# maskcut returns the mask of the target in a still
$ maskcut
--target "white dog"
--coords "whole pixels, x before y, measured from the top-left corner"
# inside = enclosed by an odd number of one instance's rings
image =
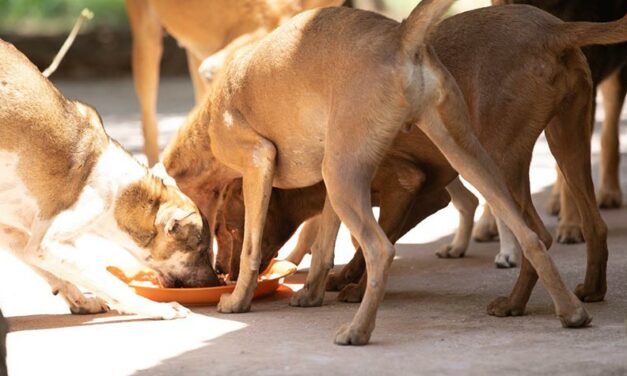
[[[106,134],[97,111],[84,104],[68,100],[18,51],[10,44],[0,41],[0,167],[0,246],[8,249],[48,281],[54,290],[65,299],[73,313],[95,313],[105,311],[110,307],[123,312],[141,314],[156,318],[170,319],[185,316],[188,311],[176,303],[156,303],[136,295],[123,283],[105,270],[86,261],[85,252],[74,247],[74,240],[88,230],[115,241],[127,249],[141,262],[159,272],[160,281],[165,287],[218,285],[218,279],[210,265],[210,238],[205,221],[194,203],[174,187],[165,185],[161,179],[154,176]],[[97,297],[86,298],[75,285],[80,285],[93,291]]]

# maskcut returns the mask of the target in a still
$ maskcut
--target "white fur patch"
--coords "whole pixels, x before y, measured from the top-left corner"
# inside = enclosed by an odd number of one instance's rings
[[[232,114],[228,111],[225,111],[223,115],[223,119],[224,123],[227,127],[227,128],[231,128],[232,127],[234,123]]]
[[[139,247],[125,231],[121,230],[114,216],[114,201],[118,194],[131,184],[140,181],[148,176],[146,168],[117,145],[110,143],[98,160],[92,173],[88,181],[88,186],[93,189],[110,204],[105,208],[106,212],[98,223],[94,228],[94,232],[102,235],[126,248],[136,257],[141,260],[147,260],[150,251]]]
[[[18,171],[19,158],[17,154],[4,151],[0,151],[0,223],[20,230],[30,235],[32,225],[39,211],[39,208],[35,199],[19,176]]]

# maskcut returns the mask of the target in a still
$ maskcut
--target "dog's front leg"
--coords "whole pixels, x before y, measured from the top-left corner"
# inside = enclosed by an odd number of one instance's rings
[[[306,282],[303,288],[293,295],[290,301],[290,305],[294,306],[309,307],[322,305],[325,289],[325,283],[328,273],[333,266],[334,249],[338,231],[341,223],[332,206],[327,197],[320,220],[320,225],[316,240],[312,249],[312,261],[310,270],[307,276]]]
[[[190,312],[186,308],[177,303],[157,303],[134,294],[128,286],[103,268],[89,262],[71,242],[46,241],[42,244],[40,256],[30,257],[27,262],[61,280],[84,287],[108,302],[110,307],[124,313],[144,315],[152,318],[165,319],[171,319],[185,317]]]
[[[495,264],[497,268],[513,268],[520,264],[521,251],[518,243],[514,235],[505,224],[502,220],[497,219],[497,224],[500,237],[500,251],[495,257]]]
[[[456,177],[446,188],[451,198],[453,204],[459,213],[459,225],[451,244],[447,244],[436,251],[437,256],[443,258],[459,258],[464,256],[469,244],[474,222],[474,216],[476,208],[478,204],[478,199],[467,189],[464,186],[460,179]]]
[[[298,265],[307,253],[310,253],[318,234],[321,216],[319,215],[309,219],[304,223],[299,236],[298,241],[295,247],[286,259],[286,260]]]
[[[275,166],[276,149],[273,144],[252,131],[244,131],[249,138],[240,144],[238,150],[243,154],[238,161],[244,161],[242,177],[245,212],[244,237],[240,261],[240,271],[234,292],[230,294],[223,294],[217,308],[219,312],[228,313],[249,312],[254,291],[257,285],[257,280],[261,259],[261,245],[264,226],[272,188]],[[228,142],[238,143],[239,139],[234,133]],[[216,146],[217,150],[225,145]],[[229,154],[235,154],[231,149]]]
[[[156,116],[157,94],[159,82],[159,67],[163,48],[162,43],[163,34],[161,25],[155,10],[151,6],[148,0],[126,0],[127,11],[133,38],[132,49],[132,66],[135,88],[140,105],[142,128],[144,139],[144,150],[150,166],[158,162],[159,151],[158,140],[158,124]]]
[[[553,299],[556,311],[565,327],[577,327],[587,325],[591,319],[579,300],[566,286],[539,236],[531,231],[520,214],[520,210],[515,203],[496,165],[487,154],[472,131],[466,105],[462,95],[454,80],[433,54],[427,54],[426,64],[430,65],[438,79],[441,93],[434,108],[426,108],[419,126],[436,145],[455,169],[481,192],[491,204],[496,216],[505,222],[516,236],[526,257],[537,272],[543,284]]]

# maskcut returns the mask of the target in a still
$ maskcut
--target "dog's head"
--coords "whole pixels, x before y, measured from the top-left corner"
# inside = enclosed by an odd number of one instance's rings
[[[206,220],[194,203],[177,188],[166,184],[160,178],[147,174],[143,179],[126,187],[117,200],[115,208],[115,218],[119,227],[131,237],[136,246],[136,256],[152,268],[159,272],[160,282],[165,287],[202,287],[219,285],[220,283],[211,265],[212,256],[210,231]]]

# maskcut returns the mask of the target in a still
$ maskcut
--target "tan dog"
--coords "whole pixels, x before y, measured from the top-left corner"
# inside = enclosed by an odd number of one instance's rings
[[[203,218],[192,201],[175,188],[165,186],[162,180],[153,176],[105,133],[99,114],[89,106],[64,98],[20,52],[7,43],[0,41],[0,125],[0,228],[0,245],[6,247],[49,282],[55,294],[60,293],[74,313],[93,313],[105,311],[110,306],[121,311],[168,319],[185,316],[188,311],[179,305],[155,303],[136,295],[123,283],[105,270],[90,264],[74,245],[76,237],[88,231],[98,233],[124,246],[142,263],[158,271],[162,283],[167,286],[205,286],[219,283],[210,265],[209,234]],[[86,298],[75,285],[80,285],[94,292],[98,298]]]
[[[415,124],[442,150],[451,163],[493,203],[496,211],[513,230],[554,300],[557,312],[565,326],[581,326],[589,322],[589,317],[579,301],[565,286],[538,236],[527,227],[500,177],[500,173],[478,142],[471,129],[463,98],[454,81],[430,48],[423,44],[428,28],[447,8],[452,1],[422,1],[402,24],[370,12],[341,8],[330,8],[302,13],[229,62],[217,78],[214,91],[198,121],[208,122],[211,153],[207,152],[206,174],[216,177],[209,189],[221,187],[238,175],[242,175],[246,218],[240,273],[234,294],[223,296],[218,307],[220,312],[243,312],[248,310],[256,283],[261,256],[261,237],[272,187],[287,188],[305,187],[324,180],[328,196],[322,213],[321,232],[306,285],[292,298],[292,304],[303,306],[321,305],[324,289],[324,280],[332,264],[334,239],[342,219],[364,250],[368,272],[368,282],[364,299],[352,323],[340,329],[335,338],[337,344],[364,344],[370,339],[378,306],[383,297],[388,270],[394,254],[394,248],[378,225],[371,211],[370,182],[381,159],[401,128]]]
[[[342,0],[190,0],[183,2],[167,0],[127,0],[126,5],[133,38],[132,62],[134,79],[141,110],[142,127],[145,141],[145,152],[150,166],[157,162],[159,153],[156,111],[156,104],[162,46],[163,29],[173,36],[187,52],[189,68],[198,101],[202,98],[205,86],[198,73],[199,64],[206,58],[232,42],[244,44],[249,37],[247,34],[275,29],[279,24],[304,10],[319,7],[340,5]]]

